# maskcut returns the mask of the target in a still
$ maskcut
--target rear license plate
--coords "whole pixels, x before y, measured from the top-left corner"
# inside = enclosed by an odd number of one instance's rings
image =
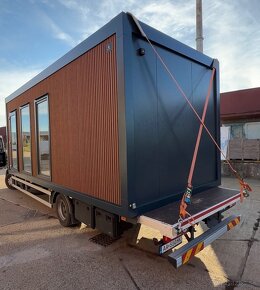
[[[176,238],[168,243],[161,246],[160,246],[159,250],[159,254],[162,254],[178,245],[182,242],[182,236],[180,236]]]

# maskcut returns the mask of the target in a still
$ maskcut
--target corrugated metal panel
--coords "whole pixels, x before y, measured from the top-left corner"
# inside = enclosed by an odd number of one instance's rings
[[[221,117],[223,120],[230,119],[239,118],[256,117],[260,117],[260,88],[254,88],[252,89],[242,90],[223,93],[221,95],[220,110],[221,108]]]
[[[55,183],[115,204],[121,204],[120,180],[119,171],[118,126],[117,81],[116,55],[116,36],[113,35],[89,51],[20,96],[7,104],[8,112],[30,101],[32,110],[35,99],[45,94],[49,94],[50,110],[51,152],[52,179]],[[36,151],[34,147],[32,152],[33,166],[33,176],[37,175]],[[32,141],[35,145],[35,129],[32,117]]]

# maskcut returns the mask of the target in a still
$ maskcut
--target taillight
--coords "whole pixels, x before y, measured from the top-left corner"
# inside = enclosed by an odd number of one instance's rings
[[[170,243],[168,242],[172,241],[172,239],[168,237],[164,236],[163,237],[163,243]]]

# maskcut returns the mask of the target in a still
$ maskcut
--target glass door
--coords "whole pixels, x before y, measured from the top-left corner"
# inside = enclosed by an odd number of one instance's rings
[[[49,122],[49,117],[48,100],[48,96],[44,96],[44,97],[36,101],[36,112],[37,130],[37,134],[38,156],[38,173],[45,176],[50,177],[50,145]]]
[[[23,162],[22,165],[22,169],[26,172],[31,174],[32,172],[31,159],[31,137],[30,118],[30,108],[28,103],[27,105],[26,105],[20,109],[21,132],[21,136],[22,154],[22,158]]]
[[[11,159],[10,166],[15,169],[18,170],[18,155],[17,150],[18,152],[17,141],[17,130],[16,115],[16,111],[15,111],[10,114],[10,146],[11,154],[9,154]]]

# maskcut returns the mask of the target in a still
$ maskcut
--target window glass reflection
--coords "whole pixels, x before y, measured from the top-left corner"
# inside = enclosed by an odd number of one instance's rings
[[[10,116],[10,120],[11,136],[11,158],[12,160],[11,165],[14,169],[18,169],[17,154],[17,135],[16,118],[16,114],[14,113]]]
[[[42,175],[50,176],[50,157],[49,130],[49,122],[48,103],[48,99],[43,99],[45,100],[41,100],[36,104],[37,116],[37,131],[38,137],[37,135],[38,141],[38,154],[39,170],[39,174],[44,174]]]
[[[23,158],[23,170],[27,172],[31,173],[31,139],[30,120],[30,114],[29,105],[26,105],[28,106],[22,108],[21,111],[21,130],[22,138]]]

